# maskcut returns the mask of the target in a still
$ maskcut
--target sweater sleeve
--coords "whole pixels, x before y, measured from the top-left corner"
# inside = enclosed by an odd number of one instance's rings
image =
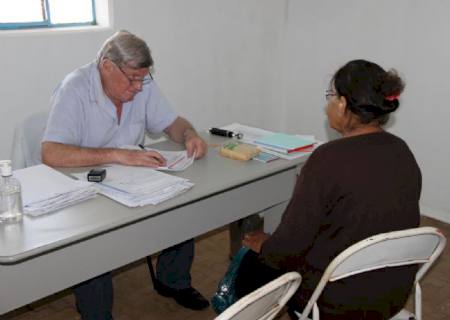
[[[298,266],[302,264],[304,257],[314,242],[314,240],[320,229],[321,222],[321,218],[325,210],[323,185],[324,167],[321,163],[321,157],[315,152],[311,156],[302,169],[296,183],[292,197],[289,204],[284,213],[281,223],[268,240],[263,245],[261,250],[260,259],[263,263],[273,268],[288,271],[296,270]]]

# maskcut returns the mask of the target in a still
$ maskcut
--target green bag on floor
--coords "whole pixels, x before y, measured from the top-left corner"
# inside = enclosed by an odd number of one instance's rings
[[[241,247],[234,256],[224,277],[219,283],[216,291],[211,300],[211,304],[214,311],[218,314],[222,313],[225,310],[230,306],[237,301],[237,297],[235,295],[235,280],[237,276],[238,271],[243,258],[250,249],[246,247]]]

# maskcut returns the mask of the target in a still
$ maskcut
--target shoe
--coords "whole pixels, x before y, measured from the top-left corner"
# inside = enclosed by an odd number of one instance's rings
[[[195,289],[191,287],[184,289],[177,290],[169,287],[161,283],[160,281],[156,280],[154,283],[154,287],[158,294],[165,297],[172,297],[180,305],[186,308],[194,310],[201,310],[206,308],[209,306],[209,302]]]
[[[159,280],[155,279],[153,282],[154,288],[157,292],[160,295],[166,297],[174,297],[174,294],[175,296],[177,290],[165,285],[161,282]]]
[[[178,290],[174,298],[177,303],[182,306],[193,310],[201,310],[206,308],[209,306],[209,302],[195,289],[193,287],[189,287],[189,288]]]

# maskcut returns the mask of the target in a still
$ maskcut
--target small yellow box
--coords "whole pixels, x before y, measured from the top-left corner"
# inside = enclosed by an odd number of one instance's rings
[[[254,146],[236,141],[231,141],[224,143],[220,149],[220,153],[222,156],[237,160],[246,161],[250,160],[260,152],[260,149]]]

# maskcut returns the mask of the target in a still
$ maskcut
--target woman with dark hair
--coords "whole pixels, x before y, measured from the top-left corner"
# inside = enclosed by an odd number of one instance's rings
[[[361,59],[347,63],[337,71],[330,82],[330,87],[326,94],[327,103],[326,112],[330,126],[341,134],[342,138],[322,145],[312,154],[302,169],[297,181],[292,197],[279,226],[271,236],[260,233],[247,234],[242,243],[251,249],[242,262],[236,281],[236,292],[239,298],[279,275],[289,271],[298,271],[302,276],[301,286],[289,305],[301,312],[329,263],[341,252],[356,242],[376,234],[415,227],[419,225],[419,201],[421,189],[421,173],[413,155],[403,140],[383,130],[382,126],[387,120],[388,114],[398,109],[400,96],[405,84],[394,71],[386,71],[376,64]],[[387,319],[396,314],[404,305],[411,290],[417,268],[413,266],[402,266],[363,273],[328,284],[318,301],[321,319]]]

